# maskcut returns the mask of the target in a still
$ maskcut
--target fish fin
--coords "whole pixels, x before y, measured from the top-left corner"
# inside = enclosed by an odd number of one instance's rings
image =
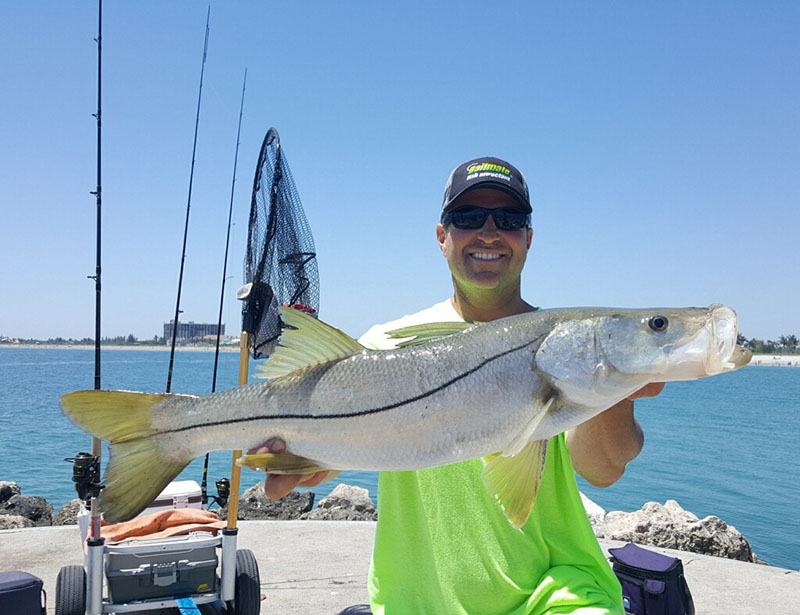
[[[495,452],[484,456],[482,458],[485,464],[487,464],[497,457],[503,454],[499,452]]]
[[[263,365],[256,367],[261,372],[257,377],[268,378],[278,378],[296,371],[347,357],[364,350],[366,348],[343,332],[299,310],[284,306],[281,310],[281,318],[285,326],[279,339],[277,348]]]
[[[481,476],[487,490],[498,502],[502,507],[506,516],[514,528],[519,529],[526,523],[533,509],[541,481],[546,458],[547,440],[536,440],[528,443],[518,454],[511,456],[496,454],[485,457],[488,461],[482,472]]]
[[[100,504],[105,520],[112,523],[128,520],[143,510],[192,460],[165,460],[158,448],[158,441],[153,437],[156,433],[151,424],[151,410],[153,406],[170,399],[197,397],[189,395],[138,393],[129,391],[105,391],[91,390],[65,394],[60,399],[62,409],[73,422],[95,436],[110,441],[110,459],[104,478],[105,487],[101,493]]]
[[[105,487],[100,494],[100,507],[105,521],[112,523],[127,521],[142,512],[183,470],[191,460],[178,462],[166,461],[159,454],[157,443],[154,438],[145,438],[140,440],[111,444],[109,465],[103,480]]]
[[[321,467],[314,461],[305,457],[295,455],[287,452],[272,454],[274,453],[253,454],[247,454],[238,459],[236,463],[240,466],[262,471],[272,474],[299,474],[310,473],[329,469]]]
[[[551,395],[541,406],[541,408],[532,413],[533,418],[514,438],[505,448],[501,454],[506,457],[518,455],[531,440],[533,435],[548,414],[556,399],[556,395]]]
[[[420,345],[430,340],[455,334],[474,326],[475,323],[454,321],[456,322],[438,322],[419,325],[414,325],[392,330],[385,333],[390,339],[413,338],[396,344],[398,348]]]

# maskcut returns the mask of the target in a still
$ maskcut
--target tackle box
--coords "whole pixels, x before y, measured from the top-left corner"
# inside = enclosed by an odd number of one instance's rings
[[[200,484],[193,480],[185,481],[174,481],[168,484],[167,487],[137,516],[142,516],[156,512],[173,509],[190,508],[201,509],[202,505]]]
[[[106,547],[105,568],[108,596],[114,604],[165,597],[176,597],[216,592],[218,588],[216,547],[220,544],[219,538],[210,536],[205,531],[182,536],[153,540],[126,541]]]

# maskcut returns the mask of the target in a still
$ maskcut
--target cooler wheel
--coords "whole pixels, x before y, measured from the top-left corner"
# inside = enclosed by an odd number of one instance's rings
[[[86,574],[83,566],[75,565],[61,567],[56,581],[55,598],[55,615],[85,615],[86,609]]]
[[[234,595],[234,600],[228,603],[228,612],[232,615],[259,615],[261,599],[260,590],[260,578],[256,559],[254,553],[248,549],[241,549],[236,551],[236,569]]]

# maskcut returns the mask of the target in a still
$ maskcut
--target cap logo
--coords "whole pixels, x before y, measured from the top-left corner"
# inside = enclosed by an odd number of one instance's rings
[[[512,172],[507,167],[496,164],[484,162],[484,163],[470,165],[466,170],[468,178],[473,174],[483,172],[487,172],[502,173],[503,175],[510,176]]]

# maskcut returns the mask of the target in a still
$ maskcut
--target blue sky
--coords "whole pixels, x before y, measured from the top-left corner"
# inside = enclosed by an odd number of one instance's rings
[[[298,2],[213,2],[182,300],[185,320],[216,321],[242,78],[248,68],[225,317],[229,332],[238,333],[241,315],[233,292],[240,285],[252,178],[261,141],[268,127],[277,126],[315,238],[321,278],[321,318],[352,334],[441,300],[451,292],[449,274],[433,238],[445,183],[451,168],[470,158],[487,154],[506,158],[525,172],[532,190],[534,242],[522,283],[527,300],[546,307],[582,305],[641,306],[728,304],[739,312],[742,333],[765,339],[800,331],[796,315],[800,301],[798,231],[800,224],[800,8],[795,2],[551,3],[495,2]],[[44,338],[94,335],[94,225],[96,69],[96,2],[4,2],[0,34],[3,94],[0,98],[0,335]],[[174,311],[207,6],[206,2],[105,2],[103,37],[103,334],[152,338]]]

